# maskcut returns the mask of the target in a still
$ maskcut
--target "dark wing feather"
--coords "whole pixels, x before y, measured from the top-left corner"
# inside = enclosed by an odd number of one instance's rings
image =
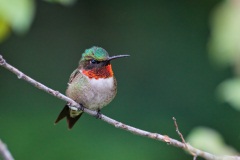
[[[72,74],[70,76],[68,84],[69,83],[70,84],[76,76],[80,73],[79,69],[75,69],[77,70],[74,70]]]

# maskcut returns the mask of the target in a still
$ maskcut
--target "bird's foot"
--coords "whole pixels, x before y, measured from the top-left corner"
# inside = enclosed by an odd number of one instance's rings
[[[101,119],[102,117],[102,113],[101,115],[100,109],[97,110],[96,119]]]
[[[80,111],[84,111],[84,106],[80,103],[79,102],[80,107],[77,109]]]

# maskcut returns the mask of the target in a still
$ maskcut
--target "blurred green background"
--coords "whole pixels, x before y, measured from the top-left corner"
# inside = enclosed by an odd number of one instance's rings
[[[238,112],[225,103],[220,103],[216,97],[216,89],[219,84],[233,75],[230,66],[220,70],[210,61],[207,46],[210,35],[210,17],[219,0],[204,0],[200,1],[184,0],[177,1],[171,0],[141,1],[132,0],[112,1],[108,0],[98,1],[91,0],[85,1],[80,0],[71,5],[64,5],[41,1],[30,4],[36,7],[32,11],[33,21],[29,28],[19,35],[17,31],[8,35],[0,45],[0,52],[8,62],[38,81],[54,89],[64,93],[71,73],[77,66],[79,60],[84,50],[93,46],[100,46],[107,50],[110,55],[125,54],[130,54],[131,57],[113,62],[113,69],[118,82],[118,94],[112,103],[102,110],[103,114],[122,122],[148,131],[155,132],[179,139],[171,117],[176,117],[181,131],[186,138],[194,127],[205,126],[213,129],[221,134],[225,142],[235,148],[240,148],[240,135],[238,130],[240,117]],[[0,68],[0,138],[5,142],[16,159],[33,159],[37,160],[52,159],[116,160],[131,159],[147,160],[168,159],[192,159],[192,157],[181,150],[161,142],[137,136],[116,128],[85,114],[72,130],[68,130],[65,119],[55,126],[52,124],[63,107],[65,102],[35,88],[3,68]]]

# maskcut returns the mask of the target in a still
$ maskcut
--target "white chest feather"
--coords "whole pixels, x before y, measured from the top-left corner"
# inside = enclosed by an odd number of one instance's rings
[[[90,83],[90,84],[93,88],[97,90],[101,90],[112,89],[114,84],[114,82],[113,77],[108,78],[104,79],[104,78],[97,79],[91,78],[93,79],[89,79]]]
[[[116,94],[116,87],[114,84],[114,78],[112,77],[104,79],[105,78],[93,79],[95,78],[88,79],[89,81],[89,88],[84,92],[82,96],[84,95],[84,102],[87,108],[94,110],[100,109],[110,103]],[[89,89],[90,88],[92,89]]]

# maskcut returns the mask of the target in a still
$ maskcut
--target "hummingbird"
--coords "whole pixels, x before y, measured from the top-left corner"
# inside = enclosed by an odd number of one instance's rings
[[[117,82],[113,72],[112,67],[110,62],[113,60],[129,56],[130,55],[120,55],[109,57],[108,52],[104,49],[100,47],[93,46],[92,48],[86,49],[81,58],[78,67],[73,72],[70,76],[68,84],[66,91],[66,96],[67,96],[86,108],[100,112],[102,108],[110,103],[114,98],[117,92]],[[62,119],[66,117],[69,129],[71,129],[83,113],[83,111],[74,109],[67,103],[62,110],[59,115],[54,124],[58,123]]]

